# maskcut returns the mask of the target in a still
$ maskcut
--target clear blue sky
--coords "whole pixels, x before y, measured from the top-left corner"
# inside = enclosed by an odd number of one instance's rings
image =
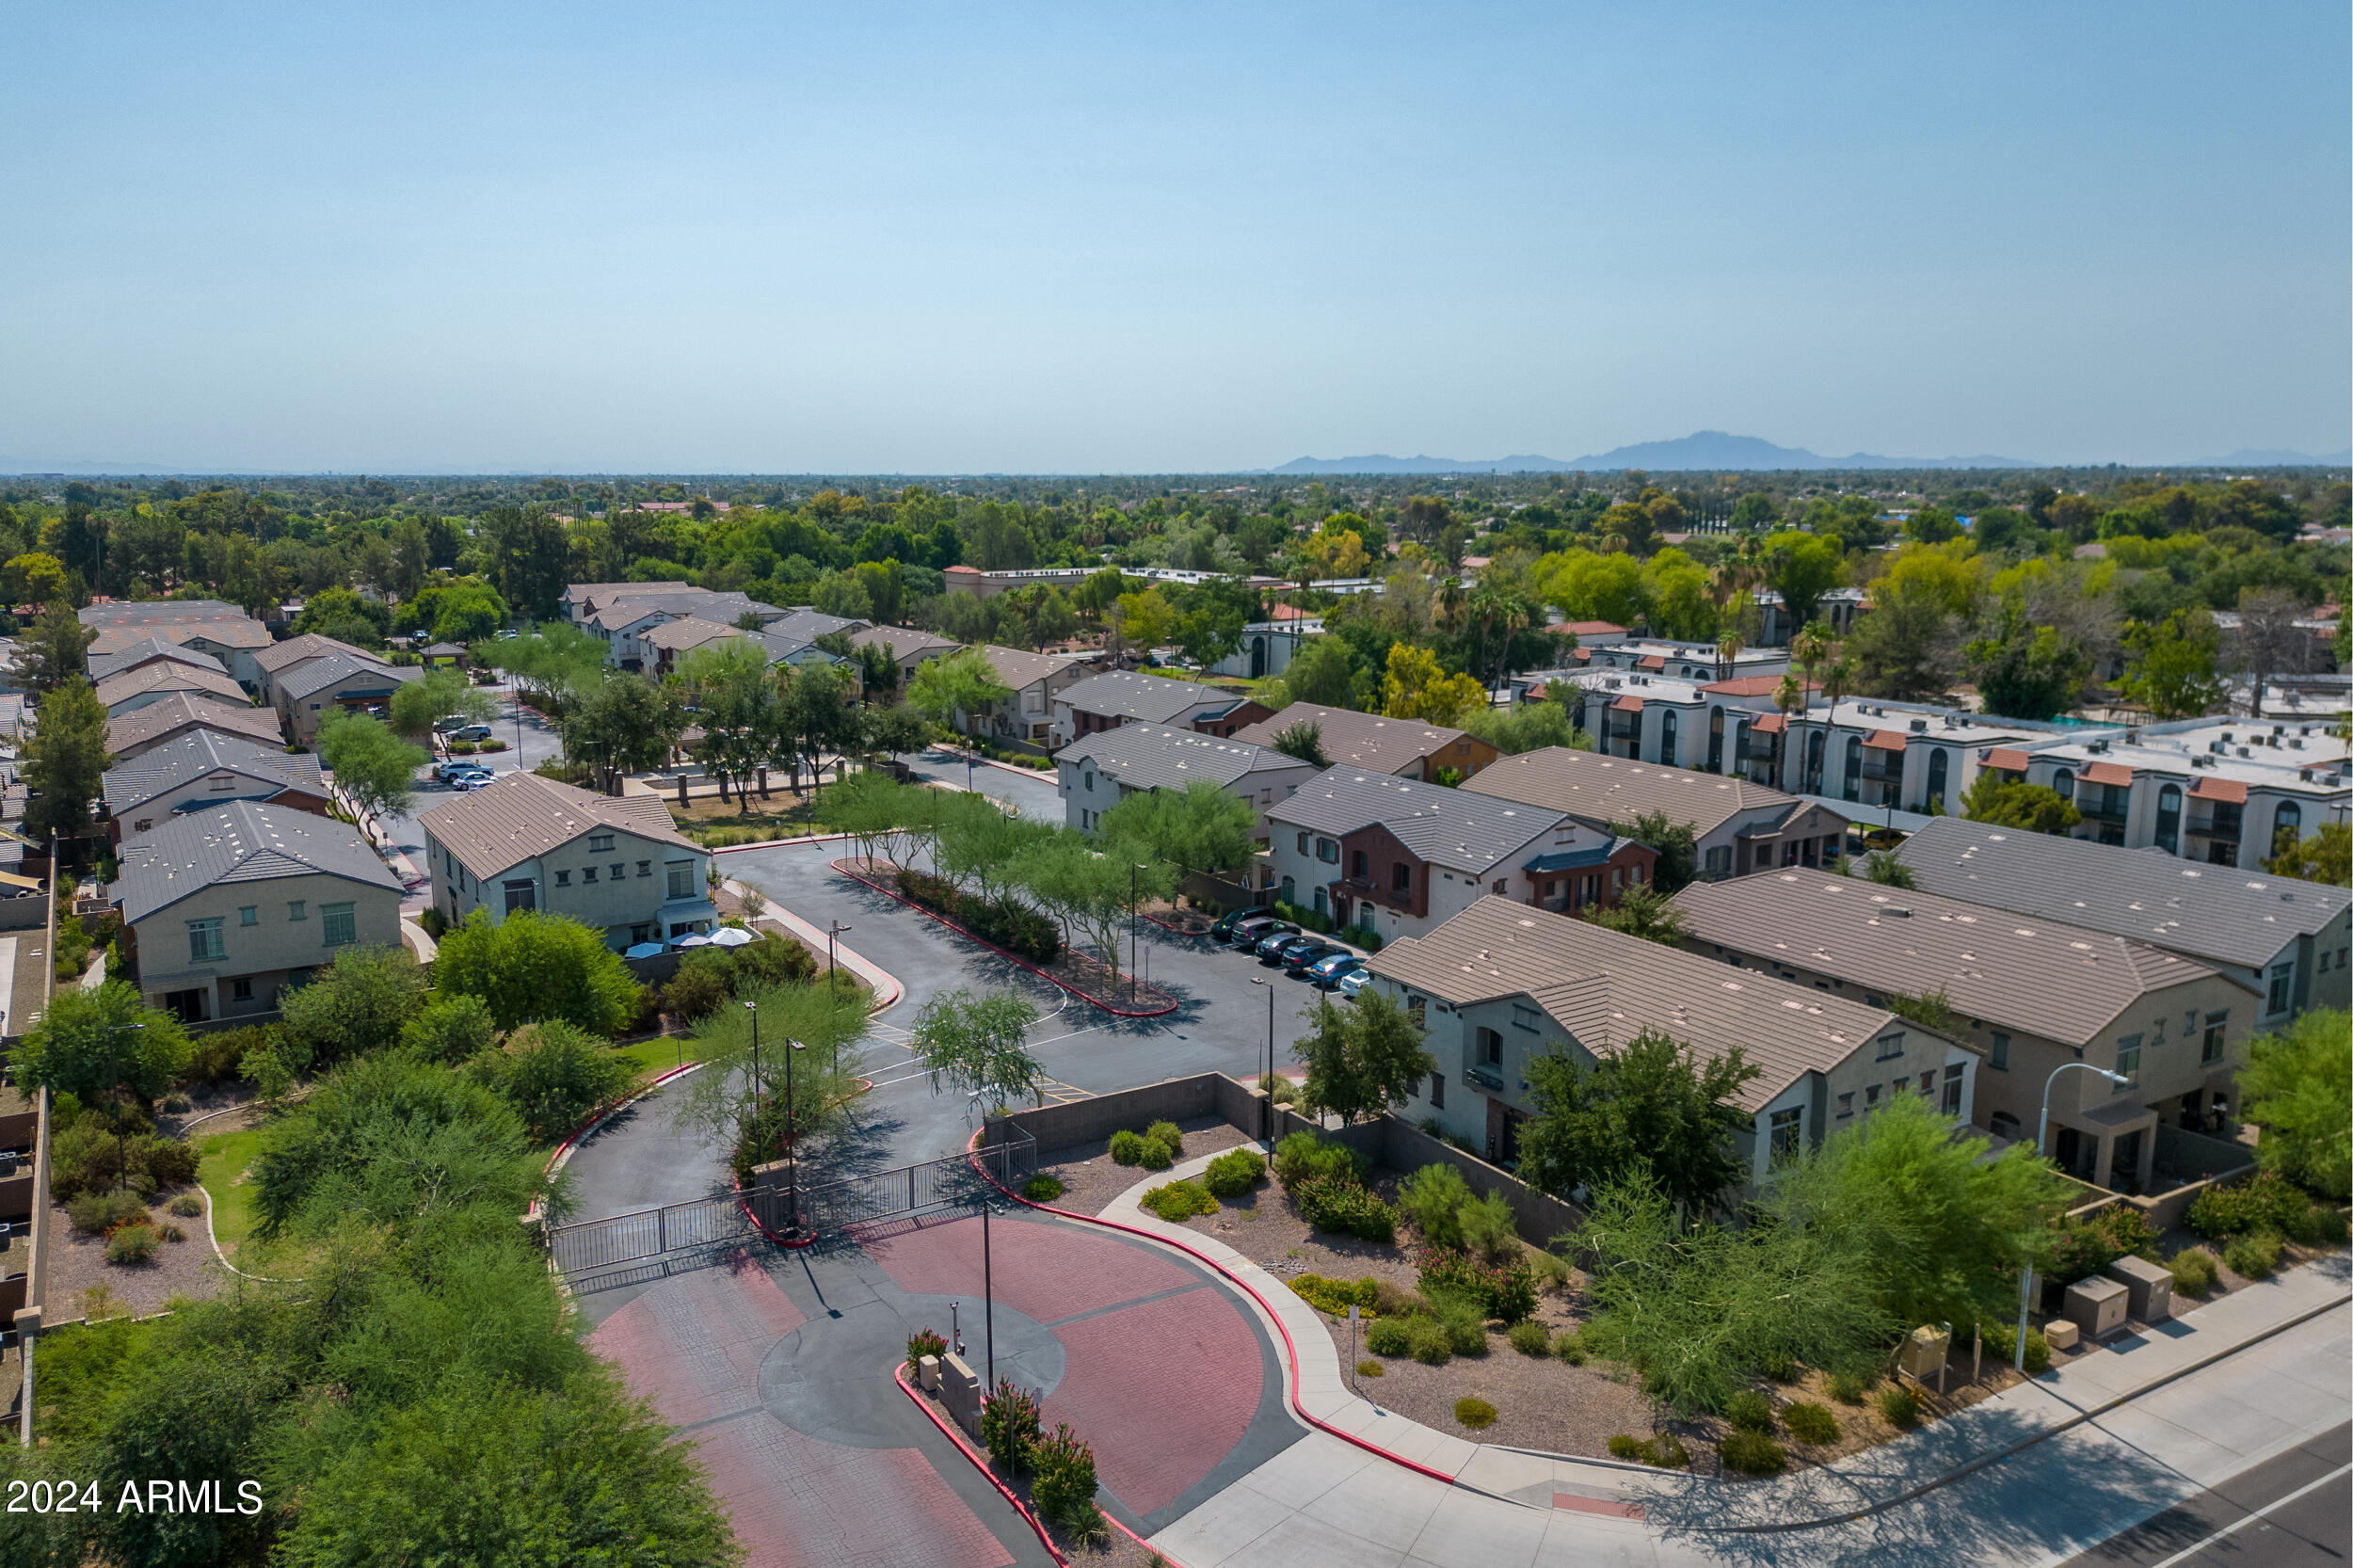
[[[2183,461],[2251,446],[2336,451],[2353,423],[2353,114],[2344,0],[2273,5],[1654,6],[956,6],[658,4],[118,5],[22,1],[0,11],[0,457],[311,470],[1201,471],[1363,453],[1561,456],[1718,427],[1831,454],[2001,454],[2057,460]]]

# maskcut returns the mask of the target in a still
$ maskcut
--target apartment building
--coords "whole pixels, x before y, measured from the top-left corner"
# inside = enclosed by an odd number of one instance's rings
[[[1106,812],[1131,792],[1165,789],[1182,792],[1196,780],[1209,779],[1254,808],[1256,837],[1263,842],[1269,830],[1265,812],[1320,772],[1311,764],[1267,747],[1208,736],[1193,730],[1139,722],[1084,737],[1057,753],[1058,783],[1071,827],[1093,831]]]
[[[248,689],[258,684],[254,655],[274,644],[270,630],[235,606],[214,600],[96,601],[77,612],[81,622],[96,633],[88,652],[94,657],[111,656],[151,640],[168,643],[209,655],[232,678]]]
[[[1325,758],[1332,764],[1433,782],[1439,770],[1449,768],[1465,779],[1495,761],[1500,753],[1493,744],[1460,729],[1311,703],[1298,702],[1235,730],[1234,739],[1269,746],[1281,732],[1306,723],[1318,730]]]
[[[1532,1113],[1527,1065],[1537,1057],[1561,1053],[1589,1068],[1647,1030],[1666,1034],[1715,1061],[1736,1047],[1762,1072],[1740,1090],[1737,1103],[1750,1119],[1737,1146],[1755,1184],[1769,1180],[1773,1161],[1817,1144],[1896,1094],[1925,1094],[1956,1126],[1968,1124],[1979,1078],[1978,1053],[1968,1045],[1864,1001],[1753,972],[1733,976],[1722,965],[1688,952],[1488,896],[1422,936],[1389,944],[1369,961],[1374,984],[1420,1018],[1438,1068],[1399,1112],[1413,1121],[1430,1119],[1501,1161],[1516,1159],[1518,1128]]]
[[[1818,872],[1786,872],[1683,888],[1677,896],[1693,952],[1880,1007],[1898,998],[1938,998],[1953,1014],[1952,1032],[1983,1054],[1973,1112],[1977,1124],[2006,1139],[2033,1138],[2047,1084],[2050,1094],[2052,1156],[2070,1173],[2110,1190],[2137,1192],[2150,1187],[2161,1120],[2204,1132],[2215,1106],[2229,1104],[2259,999],[2249,985],[2204,964],[2143,942],[2041,917],[2026,920],[1999,908]],[[2064,1064],[2080,1061],[2119,1072],[2131,1081],[2120,1086],[2089,1074],[2052,1074]]]
[[[1099,653],[1042,654],[982,644],[981,652],[988,661],[999,682],[1009,692],[987,714],[964,714],[966,729],[1048,747],[1054,741],[1056,695],[1090,677]]]
[[[964,646],[954,640],[917,629],[894,626],[879,626],[852,632],[850,640],[855,647],[881,647],[900,667],[903,686],[923,663],[961,651]]]
[[[569,589],[560,602],[570,623],[606,642],[608,663],[630,672],[643,671],[657,655],[644,641],[645,633],[666,623],[690,617],[730,628],[746,617],[758,616],[763,630],[794,613],[758,601],[740,592],[721,592],[664,583],[652,584],[590,584]]]
[[[223,671],[179,661],[156,660],[98,680],[94,694],[111,717],[131,712],[179,693],[238,703],[246,701],[245,690]]]
[[[160,701],[110,719],[107,726],[107,750],[120,763],[192,731],[206,729],[267,744],[283,744],[280,723],[273,712],[247,705],[235,705],[176,693]]]
[[[1269,716],[1272,711],[1250,698],[1218,687],[1129,671],[1108,671],[1075,682],[1054,694],[1052,732],[1055,746],[1067,745],[1077,739],[1133,722],[1174,726],[1230,739],[1242,727]]]
[[[93,685],[160,662],[176,663],[216,673],[226,674],[221,662],[209,654],[149,636],[141,637],[113,653],[87,656],[87,673]]]
[[[376,716],[386,717],[392,696],[400,685],[422,679],[424,672],[419,665],[395,666],[370,658],[337,652],[305,661],[272,677],[275,704],[296,744],[314,745],[319,728],[334,712],[377,711]]]

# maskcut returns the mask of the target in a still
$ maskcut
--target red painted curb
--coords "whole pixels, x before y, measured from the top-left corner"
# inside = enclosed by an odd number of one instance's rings
[[[893,1377],[898,1385],[985,1477],[1000,1494],[1030,1526],[1052,1560],[1063,1568],[1070,1568],[1069,1560],[1057,1550],[1041,1522],[1015,1495],[969,1445],[966,1438],[939,1415],[921,1395],[907,1384],[903,1364],[893,1368]]]
[[[927,918],[1039,976],[1074,997],[1116,1016],[1127,1018],[1146,1018],[1165,1016],[1177,1010],[1179,1004],[1172,999],[1165,1007],[1139,1010],[1124,1009],[1108,1002],[1047,971],[1034,963],[1002,948],[897,891],[849,869],[844,861],[830,862],[833,870]]]
[[[1155,1241],[1187,1254],[1249,1295],[1270,1318],[1285,1340],[1291,1409],[1307,1424],[1380,1458],[1452,1486],[1460,1484],[1454,1476],[1400,1455],[1333,1426],[1305,1411],[1299,1401],[1299,1369],[1297,1347],[1282,1319],[1257,1289],[1217,1261],[1184,1243],[1126,1224],[1032,1202],[1004,1187],[973,1155],[985,1125],[968,1140],[967,1160],[981,1176],[1011,1200],[1043,1211]]]

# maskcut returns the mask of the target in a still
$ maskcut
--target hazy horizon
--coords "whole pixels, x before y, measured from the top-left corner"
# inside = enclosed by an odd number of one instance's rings
[[[47,470],[99,464],[198,473],[1232,474],[1312,456],[1578,457],[1702,430],[1740,432],[1828,456],[2009,455],[2038,465],[2192,465],[2250,448],[2336,455],[2353,431],[2353,104],[2343,6],[2243,15],[2176,5],[2082,15],[2012,5],[1941,16],[1827,6],[1630,14],[1604,8],[1080,12],[418,5],[372,14],[268,4],[132,13],[29,3],[0,18],[17,78],[0,111],[17,241],[0,260],[0,459]]]

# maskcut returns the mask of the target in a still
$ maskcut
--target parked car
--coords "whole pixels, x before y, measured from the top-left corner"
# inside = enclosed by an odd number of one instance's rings
[[[1301,972],[1320,988],[1330,989],[1347,975],[1364,968],[1362,956],[1345,950],[1336,950],[1309,962]]]
[[[1336,984],[1336,990],[1345,999],[1353,1000],[1369,982],[1371,977],[1369,968],[1359,968],[1344,974]]]
[[[1279,965],[1291,947],[1299,943],[1315,943],[1321,940],[1310,934],[1301,932],[1295,927],[1290,927],[1284,932],[1269,934],[1261,937],[1255,950],[1260,964],[1272,966]]]
[[[1236,929],[1242,922],[1253,920],[1273,918],[1273,911],[1263,906],[1257,906],[1229,912],[1212,924],[1209,935],[1215,941],[1229,942],[1235,938]]]
[[[446,760],[436,765],[434,772],[436,776],[445,781],[469,774],[489,775],[493,770],[482,763],[469,760],[458,759]]]
[[[1299,928],[1270,914],[1257,914],[1237,921],[1229,933],[1228,939],[1236,947],[1241,949],[1254,949],[1258,940],[1279,928],[1287,933],[1294,932]]]
[[[495,780],[495,776],[487,772],[475,774],[462,774],[450,781],[450,788],[462,792],[469,792],[488,787]]]
[[[1283,968],[1294,975],[1302,974],[1310,966],[1340,951],[1336,944],[1318,936],[1312,942],[1294,942],[1285,952],[1282,959]]]
[[[449,740],[479,742],[491,739],[494,733],[488,724],[472,723],[447,732]]]

